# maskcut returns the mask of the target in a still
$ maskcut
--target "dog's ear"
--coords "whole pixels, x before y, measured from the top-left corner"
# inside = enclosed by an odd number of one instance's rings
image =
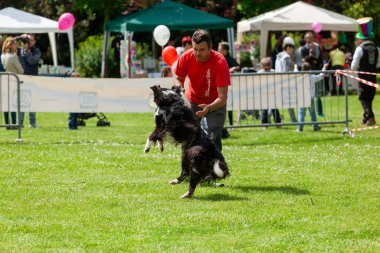
[[[182,93],[181,92],[181,88],[178,86],[174,85],[173,87],[172,85],[172,90],[176,92],[178,94]]]
[[[152,92],[156,92],[160,90],[161,89],[160,85],[155,85],[151,87],[150,88],[154,91]]]

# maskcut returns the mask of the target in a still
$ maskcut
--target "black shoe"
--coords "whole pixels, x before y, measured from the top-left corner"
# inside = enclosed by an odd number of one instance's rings
[[[228,130],[224,128],[222,131],[222,133],[221,137],[224,139],[228,138],[230,135],[228,131],[226,131]]]
[[[16,126],[7,126],[6,129],[9,130],[16,130],[19,128]]]
[[[376,122],[374,118],[372,118],[368,119],[368,121],[366,123],[367,126],[372,126],[376,125]]]

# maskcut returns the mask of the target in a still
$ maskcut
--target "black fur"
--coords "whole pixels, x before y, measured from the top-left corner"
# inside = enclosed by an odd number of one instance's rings
[[[182,160],[181,164],[182,170],[181,175],[176,179],[169,182],[172,184],[179,184],[188,176],[190,176],[190,186],[188,192],[183,195],[184,198],[190,198],[193,194],[196,187],[199,182],[206,179],[212,179],[225,178],[229,173],[227,164],[224,159],[223,155],[217,149],[215,145],[201,127],[199,121],[192,110],[186,106],[181,96],[181,91],[179,87],[173,86],[172,89],[166,89],[156,85],[150,88],[154,91],[154,101],[158,107],[155,116],[156,127],[149,137],[145,148],[145,152],[149,151],[151,144],[158,142],[162,152],[164,139],[167,135],[171,135],[176,143],[182,144]],[[220,170],[216,170],[219,175],[215,173],[214,166],[218,162]]]

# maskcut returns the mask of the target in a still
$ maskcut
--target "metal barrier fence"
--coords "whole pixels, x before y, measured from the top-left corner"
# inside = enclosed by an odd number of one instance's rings
[[[21,129],[22,127],[19,121],[16,115],[16,123],[12,124],[12,120],[11,113],[17,113],[19,116],[21,107],[20,102],[21,101],[20,84],[22,83],[17,75],[13,73],[5,72],[0,72],[0,113],[1,111],[0,120],[0,127],[5,127],[8,129],[14,129],[18,131],[18,139],[15,140],[18,142],[22,142],[21,135]],[[10,108],[17,108],[16,111]],[[11,96],[12,94],[16,94],[16,96]],[[11,97],[17,98],[12,100]]]
[[[225,125],[226,128],[260,127],[265,128],[273,126],[277,127],[294,125],[301,129],[305,126],[312,125],[315,130],[320,130],[320,125],[335,124],[344,124],[345,126],[343,133],[349,133],[348,126],[349,121],[348,116],[348,79],[343,77],[341,86],[336,86],[336,80],[334,75],[335,71],[309,71],[305,72],[286,72],[278,73],[274,72],[252,73],[244,73],[232,74],[231,78],[232,86],[229,95],[230,99],[226,110],[238,112],[233,125]],[[314,117],[310,119],[311,113]],[[315,111],[315,118],[313,114]]]

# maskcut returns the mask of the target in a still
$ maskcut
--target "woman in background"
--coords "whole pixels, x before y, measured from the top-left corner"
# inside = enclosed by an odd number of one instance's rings
[[[1,61],[3,65],[6,72],[12,72],[16,74],[23,74],[24,70],[21,65],[19,61],[19,59],[17,55],[17,45],[16,41],[14,37],[9,37],[4,41],[2,49]],[[11,112],[11,119],[12,125],[16,125],[16,112]],[[8,112],[4,112],[5,124],[8,125],[9,123],[9,114]],[[6,129],[18,129],[18,127],[16,126],[7,126]]]

